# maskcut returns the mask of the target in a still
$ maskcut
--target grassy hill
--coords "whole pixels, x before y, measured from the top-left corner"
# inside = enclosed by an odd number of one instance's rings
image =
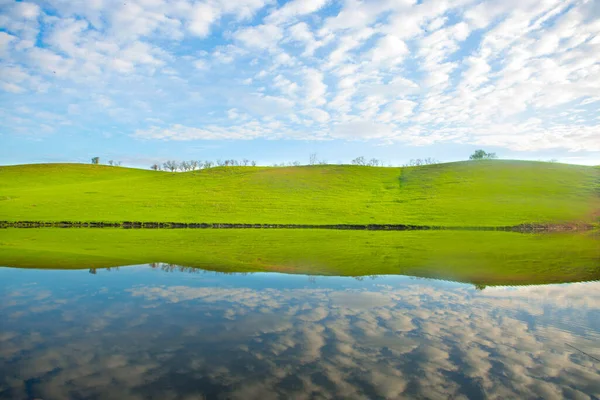
[[[600,168],[537,162],[490,160],[401,168],[385,168],[337,165],[290,167],[224,167],[185,173],[176,173],[82,164],[43,164],[0,167],[0,219],[11,221],[27,220],[48,221],[137,221],[174,222],[315,224],[403,224],[457,226],[499,226],[533,223],[597,222],[600,209]]]

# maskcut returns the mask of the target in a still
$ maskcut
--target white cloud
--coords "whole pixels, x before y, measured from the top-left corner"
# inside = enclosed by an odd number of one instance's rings
[[[292,18],[302,16],[316,12],[327,4],[331,0],[293,0],[286,3],[280,8],[272,12],[266,19],[268,22],[277,23],[282,23]]]
[[[318,106],[325,104],[326,100],[325,98],[327,91],[327,85],[323,82],[324,78],[324,74],[318,70],[312,69],[306,69],[304,72],[304,89],[307,103],[312,104]]]
[[[26,2],[19,2],[14,5],[14,13],[19,16],[23,18],[31,20],[37,18],[40,13],[40,9],[38,5],[32,3]]]
[[[5,32],[0,32],[0,55],[1,55],[7,52],[11,43],[15,41],[16,41],[16,37]]]
[[[413,101],[407,100],[396,100],[387,105],[384,113],[381,114],[382,118],[386,120],[392,121],[397,120],[403,120],[412,115],[415,108],[417,104]]]
[[[18,85],[13,83],[2,82],[1,84],[4,91],[17,94],[25,91],[25,89]]]
[[[296,96],[299,89],[299,87],[297,83],[290,80],[283,76],[284,75],[278,74],[273,80],[273,85],[277,88],[285,95],[292,98]]]
[[[237,31],[233,36],[247,47],[257,49],[273,49],[277,43],[283,36],[282,29],[275,25],[261,25],[254,27],[248,27]]]
[[[189,31],[194,35],[201,37],[207,36],[213,23],[220,17],[218,10],[213,7],[210,3],[196,3],[193,7],[190,16],[188,27]]]
[[[372,51],[372,56],[371,58],[374,63],[382,63],[391,62],[391,64],[397,64],[401,62],[404,56],[408,54],[409,50],[405,43],[400,39],[392,35],[387,35],[379,40]]]
[[[330,117],[330,115],[325,111],[320,109],[314,108],[312,109],[304,110],[302,113],[307,116],[311,119],[320,123],[325,123],[329,121]]]
[[[194,67],[199,70],[204,70],[208,69],[208,66],[205,60],[202,60],[200,59],[193,62]]]
[[[302,55],[308,56],[312,56],[317,48],[321,47],[324,43],[316,39],[315,36],[306,23],[300,22],[290,27],[288,30],[292,40],[297,41],[302,43],[306,46]]]

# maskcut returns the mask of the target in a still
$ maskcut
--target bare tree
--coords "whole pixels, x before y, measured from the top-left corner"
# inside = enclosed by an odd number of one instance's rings
[[[440,162],[435,159],[430,157],[423,159],[411,159],[408,163],[404,165],[405,167],[418,166],[436,164]]]
[[[358,165],[362,166],[366,165],[366,161],[363,155],[352,160],[351,163],[354,165]]]
[[[248,166],[250,162],[248,159],[243,159],[242,161],[242,165],[244,166]]]
[[[163,169],[172,172],[173,172],[177,170],[179,166],[177,162],[178,161],[170,160],[169,160],[163,163]]]
[[[161,170],[161,166],[159,164],[155,163],[150,166],[150,169],[156,171]]]
[[[316,165],[317,163],[317,153],[311,153],[309,157],[309,165]]]
[[[179,163],[179,168],[182,172],[186,172],[190,170],[191,168],[190,164],[186,161],[183,161]]]
[[[204,162],[203,167],[206,169],[212,168],[214,164],[212,161],[208,160]]]
[[[381,161],[375,158],[371,158],[367,164],[368,165],[374,167],[376,167],[383,164],[384,163],[380,162]]]
[[[255,167],[256,165],[256,161],[251,161],[251,166]]]
[[[299,166],[302,164],[298,161],[295,161],[291,163],[293,164],[291,165],[295,166]]]
[[[108,165],[112,166],[116,163],[112,160],[109,160],[108,163]]]
[[[219,167],[225,166],[225,164],[222,160],[218,159],[216,162],[217,166],[221,166]]]
[[[195,160],[190,160],[188,163],[190,167],[190,170],[194,171],[194,170],[198,169],[199,165],[199,162]]]

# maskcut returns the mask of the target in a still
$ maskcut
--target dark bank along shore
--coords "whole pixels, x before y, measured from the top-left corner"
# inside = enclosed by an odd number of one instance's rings
[[[523,224],[512,226],[441,226],[394,224],[326,224],[322,225],[302,224],[254,224],[232,223],[193,223],[171,222],[141,222],[135,221],[113,222],[94,222],[60,221],[53,222],[43,221],[0,221],[0,228],[111,228],[134,229],[321,229],[344,230],[402,231],[411,230],[456,230],[489,231],[534,232],[556,232],[593,230],[596,226],[589,224]]]

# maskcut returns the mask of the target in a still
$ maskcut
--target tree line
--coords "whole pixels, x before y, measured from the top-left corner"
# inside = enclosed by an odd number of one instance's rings
[[[161,164],[155,163],[150,166],[150,169],[158,171],[167,171],[171,172],[180,171],[184,172],[210,168],[218,166],[219,167],[242,166],[255,166],[257,165],[256,161],[245,159],[240,161],[232,159],[224,160],[219,159],[215,162],[208,160],[196,160],[182,161],[170,160],[166,161]]]
[[[246,159],[239,160],[233,159],[219,159],[215,161],[209,160],[190,160],[186,161],[168,160],[162,163],[155,163],[150,166],[150,170],[174,172],[178,171],[186,172],[205,169],[209,169],[215,167],[224,167],[257,166],[257,161]],[[298,161],[283,163],[276,163],[271,166],[275,167],[286,167],[306,165],[329,165],[328,161],[319,159],[316,153],[310,154],[308,164],[303,164]],[[350,164],[359,166],[382,167],[386,165],[382,160],[375,158],[368,159],[363,156],[359,156],[351,160]],[[429,157],[423,158],[412,159],[401,166],[405,167],[422,166],[427,165],[438,164],[441,162],[434,158]],[[496,153],[489,153],[480,149],[471,154],[469,160],[497,159]],[[118,161],[109,160],[107,165],[116,166],[120,166],[122,162]],[[100,164],[100,157],[94,157],[90,160],[92,164]],[[389,163],[387,166],[392,167]]]
[[[208,160],[193,160],[185,161],[169,160],[162,163],[155,163],[150,166],[150,170],[161,171],[175,172],[177,171],[186,172],[217,167],[257,166],[256,161],[245,159],[241,160],[229,159],[227,160],[218,160],[214,161]],[[299,161],[276,163],[272,164],[273,167],[287,167],[307,165],[330,165],[327,161],[318,159],[315,155],[311,155],[308,164],[304,164]],[[351,160],[350,164],[359,166],[382,167],[386,165],[382,160],[374,158],[368,159],[363,156],[359,156]],[[440,162],[433,158],[425,158],[423,159],[412,159],[402,166],[417,166],[435,164]],[[393,167],[390,163],[388,166]]]

